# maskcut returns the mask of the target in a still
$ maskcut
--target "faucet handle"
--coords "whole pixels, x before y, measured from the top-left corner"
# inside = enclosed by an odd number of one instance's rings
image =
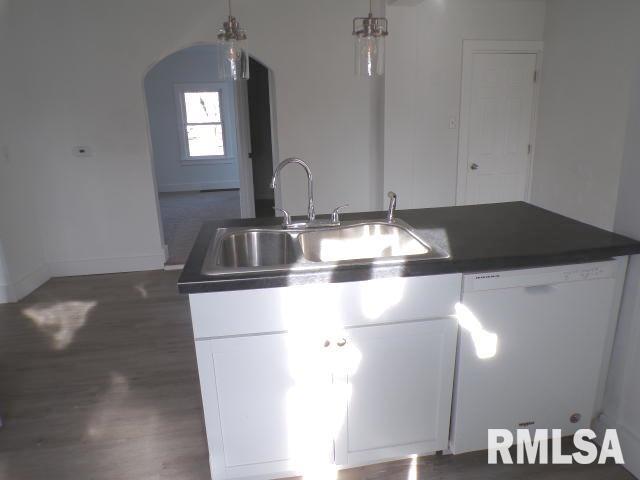
[[[282,223],[283,227],[287,227],[291,225],[291,217],[288,211],[282,208],[277,207],[273,207],[274,210],[282,213],[284,218]]]
[[[331,223],[336,223],[334,224],[340,223],[340,219],[339,216],[340,210],[349,206],[349,204],[345,204],[340,206],[339,206],[334,209],[331,215]]]
[[[395,192],[391,191],[389,191],[387,195],[390,200],[388,210],[387,217],[387,221],[391,224],[394,220],[395,212],[397,201],[397,196]]]

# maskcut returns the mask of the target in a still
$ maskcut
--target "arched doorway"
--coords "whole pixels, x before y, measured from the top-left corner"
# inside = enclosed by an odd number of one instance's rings
[[[252,78],[246,82],[219,81],[216,45],[195,45],[175,52],[156,63],[144,77],[144,88],[147,108],[153,165],[161,226],[167,257],[167,265],[179,267],[185,262],[203,223],[209,220],[242,217],[273,216],[273,192],[265,190],[273,170],[274,146],[272,87],[273,78],[267,67],[251,58]]]

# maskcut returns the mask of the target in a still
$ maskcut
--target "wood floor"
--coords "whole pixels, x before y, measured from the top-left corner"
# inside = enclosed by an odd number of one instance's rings
[[[53,279],[19,304],[0,305],[0,411],[6,424],[0,431],[0,480],[166,479],[203,480],[210,478],[190,320],[186,298],[176,293],[177,272],[150,272]],[[436,456],[420,458],[413,467],[407,460],[345,471],[340,474],[340,480],[525,479],[633,479],[619,466],[486,466],[486,452],[459,456]]]

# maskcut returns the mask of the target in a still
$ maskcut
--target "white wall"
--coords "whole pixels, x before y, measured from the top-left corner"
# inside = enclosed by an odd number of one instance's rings
[[[5,303],[14,300],[14,295],[11,289],[10,284],[10,279],[5,263],[5,253],[0,240],[0,303]]]
[[[640,476],[640,370],[638,366],[640,362],[640,256],[633,256],[630,262],[608,381],[603,420],[604,426],[618,429],[627,466],[636,477]],[[640,240],[640,191],[638,187],[640,182],[640,60],[639,58],[629,106],[629,114],[627,123],[615,221],[615,231]]]
[[[340,204],[349,203],[351,211],[366,210],[379,206],[379,168],[381,157],[382,118],[378,113],[382,105],[382,81],[354,77],[354,51],[350,20],[356,16],[367,15],[368,0],[238,0],[233,3],[234,12],[250,34],[249,49],[255,57],[274,72],[277,125],[280,160],[290,156],[300,156],[311,165],[314,175],[317,212],[329,212]],[[292,166],[283,172],[283,206],[295,213],[306,213],[306,183],[302,169]],[[374,0],[375,12],[381,12],[382,0]]]
[[[7,139],[6,126],[9,119],[8,110],[7,92],[6,75],[0,76],[0,165],[3,165],[0,174],[0,182],[4,175],[4,165],[7,163],[6,154],[8,147],[6,144]],[[2,242],[3,233],[7,227],[2,213],[0,213],[0,303],[7,302],[12,296],[9,289],[10,278],[6,267],[5,254]],[[8,0],[0,0],[0,65],[3,71],[9,64],[8,52],[6,47],[9,37],[7,33],[9,24],[8,15]]]
[[[40,220],[36,207],[37,203],[35,187],[36,172],[34,158],[27,155],[18,155],[26,139],[18,139],[19,127],[25,120],[28,101],[27,93],[21,88],[22,80],[15,67],[18,59],[12,40],[12,35],[18,28],[14,22],[14,2],[10,5],[7,0],[0,0],[0,62],[2,73],[0,77],[0,302],[16,300],[22,297],[45,281],[49,277],[43,257],[39,226]],[[33,124],[30,132],[37,131],[37,125]]]
[[[228,158],[221,162],[196,165],[182,163],[181,156],[179,111],[175,94],[175,86],[181,84],[202,84],[218,82],[217,65],[217,51],[215,46],[195,46],[175,53],[162,60],[149,71],[144,82],[149,119],[153,156],[157,185],[160,192],[175,191],[191,191],[209,189],[239,188],[239,181],[237,159],[236,117],[233,82],[222,82],[218,84],[223,90],[223,103],[222,108],[225,125],[225,142]]]
[[[554,0],[548,2],[545,26],[545,48],[532,194],[533,202],[543,207],[604,228],[613,226],[622,157],[632,71],[640,38],[638,23],[640,16],[640,3],[636,0]]]
[[[22,119],[17,120],[12,153],[16,165],[34,165],[36,214],[17,217],[41,219],[38,235],[22,235],[24,242],[43,237],[43,253],[53,275],[63,275],[160,268],[164,261],[154,188],[142,79],[149,67],[169,54],[198,42],[214,43],[217,27],[225,18],[225,3],[206,0],[145,0],[131,1],[69,0],[22,0],[13,2],[13,37],[10,43],[17,59],[12,63],[20,78]],[[354,78],[350,19],[367,11],[367,0],[270,0],[235,0],[233,10],[250,34],[250,52],[274,71],[275,78],[280,158],[299,154],[312,165],[316,179],[318,211],[328,211],[339,203],[350,202],[352,210],[366,210],[378,200],[380,116],[372,114],[381,107],[381,82]],[[294,212],[304,212],[306,185],[300,172],[284,172],[283,203]],[[75,145],[88,145],[94,152],[88,159],[71,155]],[[22,187],[11,199],[20,199],[27,195]],[[12,242],[3,238],[8,251]]]
[[[497,0],[427,0],[416,6],[387,6],[390,34],[388,42],[385,84],[384,190],[393,190],[399,194],[399,208],[443,206],[455,204],[457,172],[458,130],[449,128],[450,118],[459,119],[462,64],[462,43],[464,39],[477,40],[541,40],[543,35],[545,2],[534,0],[513,1]]]

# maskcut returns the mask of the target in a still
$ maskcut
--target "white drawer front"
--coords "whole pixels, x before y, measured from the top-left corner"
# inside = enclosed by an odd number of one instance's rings
[[[461,274],[449,274],[419,277],[375,279],[361,282],[329,283],[254,290],[193,294],[189,296],[195,339],[286,331],[307,325],[314,329],[321,325],[325,328],[344,327],[443,317],[454,314],[454,304],[460,300]]]

